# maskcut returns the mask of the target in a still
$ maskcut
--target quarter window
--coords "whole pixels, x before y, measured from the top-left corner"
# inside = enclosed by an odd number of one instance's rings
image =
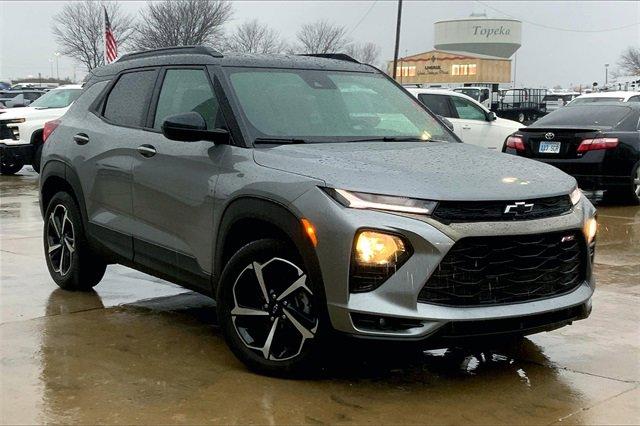
[[[476,105],[469,101],[460,97],[456,96],[452,98],[454,106],[460,119],[464,119],[486,121],[486,116],[484,111]]]
[[[155,82],[156,70],[147,70],[127,73],[120,77],[111,91],[106,101],[103,116],[113,124],[134,127],[141,127],[145,125],[150,98]]]
[[[158,101],[154,122],[154,128],[160,129],[163,122],[168,116],[188,112],[197,112],[204,118],[208,129],[224,126],[219,112],[219,105],[216,99],[206,74],[203,69],[170,69],[166,73]]]

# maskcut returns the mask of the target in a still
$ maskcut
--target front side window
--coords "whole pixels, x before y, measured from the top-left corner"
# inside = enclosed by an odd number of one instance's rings
[[[219,110],[219,105],[215,97],[205,71],[201,69],[171,69],[166,72],[158,101],[154,122],[154,129],[160,129],[163,122],[168,116],[189,112],[197,112],[204,118],[208,129],[216,128],[216,120]]]
[[[433,113],[444,117],[451,118],[455,118],[451,112],[449,102],[449,97],[445,95],[425,94],[418,94],[418,99],[430,109]]]
[[[314,142],[334,142],[391,137],[414,138],[418,140],[435,140],[456,141],[455,137],[420,105],[419,101],[401,90],[384,76],[374,73],[290,69],[226,68],[227,73],[241,110],[248,123],[254,138],[299,138]]]
[[[453,103],[459,118],[464,119],[486,121],[486,115],[484,111],[476,105],[466,99],[455,96],[457,97],[452,97]]]
[[[79,88],[75,89],[58,89],[50,91],[39,98],[30,105],[31,107],[44,109],[51,108],[64,108],[68,106],[79,97],[83,90]]]
[[[109,94],[105,104],[103,116],[113,124],[134,127],[142,127],[145,123],[150,99],[155,82],[156,74],[156,70],[146,70],[142,71],[130,72],[122,75],[118,80]]]

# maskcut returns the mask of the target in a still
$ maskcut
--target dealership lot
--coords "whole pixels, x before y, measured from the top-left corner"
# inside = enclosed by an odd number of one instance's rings
[[[640,300],[640,207],[599,206],[599,231],[595,270],[598,284],[591,317],[572,326],[528,338],[520,345],[489,352],[434,351],[414,356],[398,356],[397,352],[358,354],[350,347],[330,349],[354,353],[316,379],[295,381],[274,379],[250,373],[228,350],[215,323],[215,306],[210,300],[163,281],[120,266],[110,266],[104,279],[94,293],[70,293],[58,289],[48,275],[42,250],[42,226],[37,195],[37,175],[27,167],[15,177],[0,177],[0,378],[0,423],[341,423],[558,423],[638,423],[640,419],[640,314],[638,307]]]

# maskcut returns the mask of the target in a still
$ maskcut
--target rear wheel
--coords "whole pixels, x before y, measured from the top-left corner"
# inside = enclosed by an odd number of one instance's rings
[[[321,320],[324,309],[320,295],[304,268],[295,249],[281,241],[270,239],[265,239],[250,243],[237,252],[229,261],[222,274],[217,297],[218,318],[226,341],[236,356],[251,369],[260,373],[281,376],[293,376],[310,372],[316,363],[322,328]]]
[[[521,123],[525,123],[524,122],[526,118],[525,114],[521,112],[522,113],[519,113],[517,117],[517,121]]]
[[[74,199],[67,192],[58,192],[52,198],[46,210],[43,239],[46,262],[51,276],[58,286],[66,290],[83,291],[91,290],[103,277],[106,267],[106,263],[90,249],[85,234],[79,210]]]
[[[629,183],[624,187],[606,191],[605,196],[608,201],[626,203],[624,204],[636,205],[640,204],[640,163],[636,165],[629,179]]]
[[[0,174],[5,175],[13,175],[22,169],[25,163],[16,158],[3,155],[0,161]]]

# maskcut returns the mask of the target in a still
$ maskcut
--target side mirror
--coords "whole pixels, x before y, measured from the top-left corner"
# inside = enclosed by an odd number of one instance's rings
[[[438,114],[438,118],[444,123],[447,128],[453,132],[454,130],[454,126],[452,122],[443,116],[439,115]]]
[[[161,127],[163,135],[169,139],[178,141],[189,142],[200,141],[204,140],[213,142],[217,144],[221,144],[228,143],[229,139],[229,132],[224,129],[217,129],[207,130],[207,126],[203,117],[198,112],[188,112],[170,116],[165,119]]]
[[[487,114],[487,121],[494,121],[498,118],[497,117],[495,113],[496,112],[491,111]]]

